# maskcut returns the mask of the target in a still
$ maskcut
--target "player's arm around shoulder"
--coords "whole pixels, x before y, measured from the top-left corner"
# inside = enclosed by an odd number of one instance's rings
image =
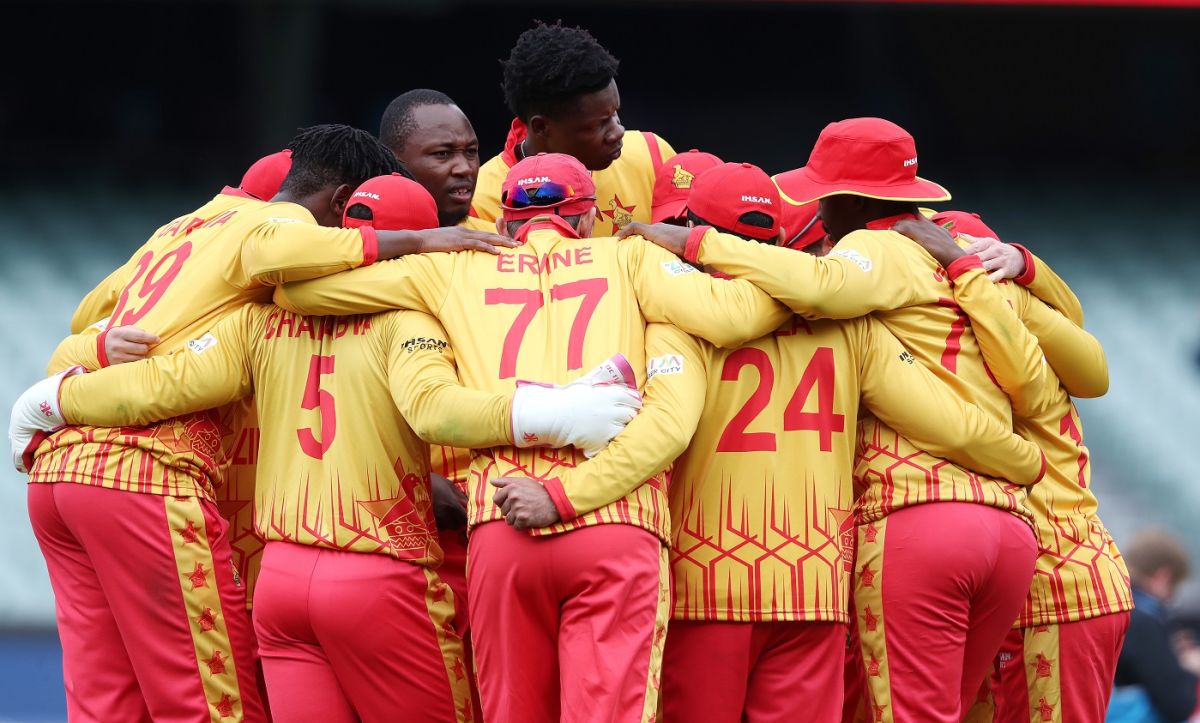
[[[792,315],[788,310],[752,284],[741,280],[715,278],[665,250],[638,237],[630,237],[620,243],[619,251],[624,263],[628,266],[642,312],[648,322],[668,323],[723,348],[734,348],[773,331]]]
[[[251,341],[256,319],[265,313],[264,306],[251,304],[243,307],[225,317],[207,332],[175,352],[106,368],[92,373],[66,378],[59,392],[61,407],[66,423],[105,426],[140,425],[221,406],[253,394],[254,386]]]
[[[385,329],[384,335],[390,391],[395,404],[409,425],[420,438],[428,443],[465,448],[486,448],[511,444],[511,394],[490,393],[463,387],[459,380],[447,334],[437,319],[427,314],[414,311],[392,311],[375,315],[373,328]]]
[[[236,286],[268,285],[273,286],[289,282],[319,277],[373,263],[378,255],[376,234],[369,226],[358,229],[331,228],[317,225],[311,215],[302,207],[288,203],[276,203],[251,211],[258,217],[246,225],[237,264],[226,272],[229,281]]]
[[[1109,379],[1106,355],[1102,345],[1096,337],[1072,322],[1068,318],[1039,299],[1022,286],[1013,286],[1011,292],[1017,300],[1016,307],[1023,323],[1038,340],[1047,361],[1069,394],[1081,398],[1101,397],[1108,392]]]
[[[1040,480],[1045,470],[1045,458],[1038,447],[1013,433],[1010,426],[989,416],[976,406],[962,400],[929,370],[925,368],[881,322],[869,317],[855,322],[862,325],[857,334],[863,346],[860,380],[863,403],[880,419],[926,452],[986,475],[1006,479],[1017,484],[1028,485]]]
[[[276,287],[273,300],[279,306],[293,312],[310,315],[344,315],[381,312],[396,309],[408,309],[436,314],[446,296],[454,265],[463,254],[419,254],[383,262],[319,278],[289,283]]]
[[[1015,414],[1027,419],[1038,415],[1056,399],[1059,381],[1045,360],[1037,338],[1030,333],[1015,310],[1024,307],[1029,294],[1013,284],[1005,283],[998,286],[991,281],[977,256],[969,255],[952,262],[946,269],[952,288],[954,300],[971,321],[973,331],[988,368],[1011,401]]]
[[[696,430],[704,404],[707,383],[706,360],[703,343],[670,324],[650,324],[646,330],[647,381],[644,386],[642,410],[609,445],[592,458],[573,468],[564,468],[558,476],[545,482],[562,521],[567,521],[621,499],[656,474],[666,469],[686,448]]]

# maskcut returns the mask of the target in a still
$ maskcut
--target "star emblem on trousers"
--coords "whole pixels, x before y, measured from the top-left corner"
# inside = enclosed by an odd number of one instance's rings
[[[203,588],[208,586],[207,579],[207,573],[202,563],[197,562],[193,571],[188,577],[192,586],[192,590],[199,588]]]
[[[223,655],[220,650],[214,650],[213,654],[205,663],[208,667],[211,675],[225,674],[226,670],[226,659]]]
[[[196,623],[202,632],[209,632],[214,630],[216,626],[216,614],[211,609],[206,607],[200,616],[196,617]]]
[[[176,528],[184,544],[194,543],[198,541],[198,532],[193,521],[188,519],[186,527],[182,528]]]

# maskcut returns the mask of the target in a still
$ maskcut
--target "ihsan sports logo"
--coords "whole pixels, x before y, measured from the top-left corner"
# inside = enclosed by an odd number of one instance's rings
[[[416,351],[434,351],[440,354],[447,348],[449,342],[439,339],[420,337],[414,337],[403,342],[402,347],[406,353],[410,354]]]

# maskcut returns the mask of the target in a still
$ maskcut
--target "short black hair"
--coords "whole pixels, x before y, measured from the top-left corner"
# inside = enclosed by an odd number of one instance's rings
[[[746,240],[774,245],[776,241],[774,237],[763,239],[748,236],[735,230],[725,228],[712,223],[700,217],[689,209],[687,213],[688,219],[694,226],[710,226],[720,232],[737,236]],[[738,218],[739,222],[746,225],[766,229],[770,229],[774,223],[774,218],[760,211],[749,211]]]
[[[412,113],[416,108],[434,105],[457,105],[449,96],[436,90],[426,89],[414,89],[402,94],[391,101],[384,112],[380,123],[379,140],[398,154],[403,150],[411,134],[417,127]]]
[[[322,124],[301,129],[287,146],[292,152],[291,168],[281,185],[281,191],[288,191],[298,196],[307,196],[329,187],[345,184],[356,187],[369,178],[404,171],[403,167],[392,152],[368,132],[342,124]]]
[[[503,60],[503,87],[506,103],[513,114],[526,121],[534,114],[554,115],[568,108],[579,96],[604,89],[617,75],[619,61],[612,55],[584,28],[563,26],[560,20],[552,25],[540,22],[520,35],[507,60]]]

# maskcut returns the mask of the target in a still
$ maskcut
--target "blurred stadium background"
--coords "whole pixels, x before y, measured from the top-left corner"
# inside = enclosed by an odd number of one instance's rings
[[[895,120],[917,136],[922,175],[943,182],[956,196],[950,207],[978,212],[1007,240],[1025,243],[1055,266],[1082,298],[1090,329],[1107,348],[1113,386],[1105,398],[1081,403],[1103,517],[1119,542],[1144,525],[1159,524],[1182,536],[1200,562],[1200,487],[1193,478],[1200,421],[1200,308],[1195,276],[1200,264],[1195,200],[1200,164],[1200,10],[1159,3],[990,4],[647,2],[482,3],[418,0],[65,3],[47,0],[8,5],[0,101],[0,131],[4,146],[0,190],[0,339],[0,399],[7,403],[38,377],[80,297],[132,252],[159,224],[204,202],[260,155],[282,148],[299,125],[344,121],[374,131],[389,99],[411,87],[433,87],[453,96],[474,122],[484,159],[499,151],[510,117],[503,104],[498,61],[534,19],[582,24],[621,59],[622,120],[628,128],[655,130],[680,150],[695,147],[777,172],[802,165],[817,134],[829,120],[873,114]],[[65,718],[51,592],[26,514],[24,478],[0,464],[0,721],[51,721]]]

